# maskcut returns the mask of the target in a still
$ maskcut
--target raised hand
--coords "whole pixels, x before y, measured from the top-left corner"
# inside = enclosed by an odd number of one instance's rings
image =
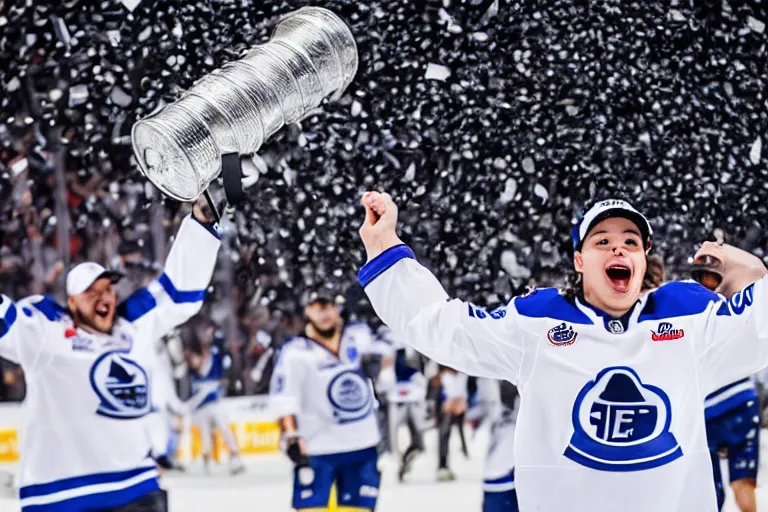
[[[397,235],[396,230],[398,214],[398,209],[389,194],[370,191],[363,194],[361,204],[366,209],[366,215],[359,232],[367,252],[368,262],[389,248],[403,243]]]
[[[760,259],[748,252],[731,245],[707,241],[702,246],[694,257],[695,264],[705,267],[712,267],[712,271],[722,276],[722,282],[716,287],[715,291],[729,297],[762,277],[768,272]]]

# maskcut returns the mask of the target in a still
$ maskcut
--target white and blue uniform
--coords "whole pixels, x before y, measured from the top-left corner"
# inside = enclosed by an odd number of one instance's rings
[[[221,354],[217,347],[211,347],[203,360],[199,370],[190,372],[190,380],[192,392],[192,396],[187,403],[189,408],[192,412],[192,422],[200,428],[202,452],[205,457],[210,457],[213,445],[213,428],[218,429],[228,448],[233,457],[233,464],[239,464],[236,458],[239,452],[236,440],[229,427],[229,420],[220,400],[225,395],[221,382],[231,364],[230,356]]]
[[[759,435],[760,431],[760,415],[759,398],[754,382],[748,377],[725,386],[706,397],[705,404],[705,412],[708,442],[712,458],[714,479],[718,502],[721,509],[725,500],[725,491],[720,464],[719,452],[723,449],[727,449],[730,482],[746,478],[757,479],[760,445]]]
[[[48,297],[34,296],[15,303],[3,295],[0,307],[0,356],[23,365],[28,387],[25,407],[28,417],[21,446],[20,495],[23,512],[89,510],[122,506],[158,489],[157,472],[150,455],[150,445],[145,418],[150,411],[150,383],[147,370],[154,362],[154,342],[176,326],[193,316],[201,307],[215,264],[220,243],[217,237],[194,219],[188,218],[183,221],[167,260],[164,273],[147,287],[139,290],[120,304],[112,334],[93,334],[74,327],[68,311]]]
[[[281,349],[270,385],[272,405],[278,417],[295,416],[299,436],[305,440],[310,461],[315,477],[312,483],[304,486],[295,474],[293,506],[297,509],[327,507],[332,484],[336,483],[338,506],[374,509],[378,492],[380,476],[376,467],[377,455],[376,447],[380,438],[375,410],[376,404],[371,381],[362,374],[360,367],[361,357],[367,353],[386,353],[391,350],[386,344],[376,340],[368,326],[361,324],[352,324],[343,329],[338,354],[333,353],[320,344],[305,337],[296,337],[288,341]]]
[[[394,358],[393,364],[382,371],[377,383],[377,390],[386,394],[389,439],[394,452],[400,452],[398,444],[398,430],[401,425],[406,424],[410,433],[410,445],[404,452],[411,450],[423,450],[424,446],[422,433],[426,428],[426,410],[427,381],[419,364],[412,362],[420,357],[400,339],[394,336],[388,327],[382,327],[378,333],[380,338],[388,342],[391,346]]]
[[[485,409],[487,419],[490,423],[490,438],[487,453],[483,478],[483,489],[484,493],[483,512],[518,512],[514,475],[514,448],[515,426],[519,401],[519,397],[516,392],[509,400],[502,400],[501,386],[512,386],[507,383],[486,379],[478,379],[478,390],[479,400]]]
[[[641,297],[631,310],[621,318],[613,318],[577,299],[569,301],[554,289],[543,289],[512,300],[507,307],[489,312],[448,296],[436,278],[416,261],[412,251],[404,244],[388,249],[361,269],[358,277],[380,318],[398,335],[425,356],[465,373],[514,383],[522,396],[515,437],[515,479],[520,509],[547,512],[571,510],[642,512],[713,512],[717,510],[705,424],[704,401],[707,394],[768,366],[767,277],[755,282],[727,301],[694,282],[671,282]]]
[[[149,436],[152,448],[152,456],[156,459],[164,457],[168,460],[173,460],[176,443],[174,443],[176,434],[173,427],[173,417],[183,413],[183,405],[176,392],[173,376],[173,365],[165,343],[161,340],[155,345],[155,362],[147,369],[151,384],[150,394],[152,406],[151,411],[147,418]]]

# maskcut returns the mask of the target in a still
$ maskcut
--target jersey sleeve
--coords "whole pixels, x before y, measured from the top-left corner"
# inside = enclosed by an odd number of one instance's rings
[[[291,415],[296,415],[300,412],[302,384],[305,371],[301,356],[293,348],[284,347],[279,356],[270,382],[270,405],[276,417],[280,418]]]
[[[22,366],[25,371],[29,372],[34,370],[39,364],[48,359],[42,356],[49,341],[55,334],[54,332],[46,333],[46,326],[60,319],[66,311],[47,296],[34,296],[15,302],[5,295],[0,295],[0,356]]]
[[[707,394],[737,380],[745,378],[768,366],[768,275],[745,288],[728,299],[712,294],[714,303],[708,310],[703,339],[698,354]]]
[[[379,317],[406,343],[424,355],[442,364],[468,374],[483,377],[508,380],[515,383],[519,380],[524,353],[524,340],[517,325],[517,315],[513,303],[492,312],[487,312],[461,300],[450,299],[439,282],[431,272],[417,262],[411,249],[403,244],[389,249],[365,265],[357,276]]]
[[[217,235],[190,216],[183,220],[167,259],[163,274],[147,286],[137,291],[121,304],[118,311],[121,316],[135,325],[140,332],[141,341],[151,342],[166,334],[175,327],[185,322],[200,310],[213,273],[220,245],[220,241]]]

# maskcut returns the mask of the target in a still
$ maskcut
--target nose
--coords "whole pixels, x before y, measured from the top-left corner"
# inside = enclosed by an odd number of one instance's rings
[[[625,255],[623,246],[617,244],[611,249],[615,256],[621,256]]]

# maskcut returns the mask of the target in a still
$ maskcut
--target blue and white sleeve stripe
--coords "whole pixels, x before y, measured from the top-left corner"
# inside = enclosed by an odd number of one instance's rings
[[[360,284],[364,288],[385,272],[399,261],[407,258],[416,259],[412,250],[406,244],[400,244],[386,250],[362,267],[358,273],[357,277]]]
[[[20,501],[22,512],[69,512],[77,510],[94,510],[109,509],[123,506],[136,500],[149,493],[159,489],[158,473],[155,467],[151,466],[125,471],[91,474],[39,484],[25,486],[20,489]]]

